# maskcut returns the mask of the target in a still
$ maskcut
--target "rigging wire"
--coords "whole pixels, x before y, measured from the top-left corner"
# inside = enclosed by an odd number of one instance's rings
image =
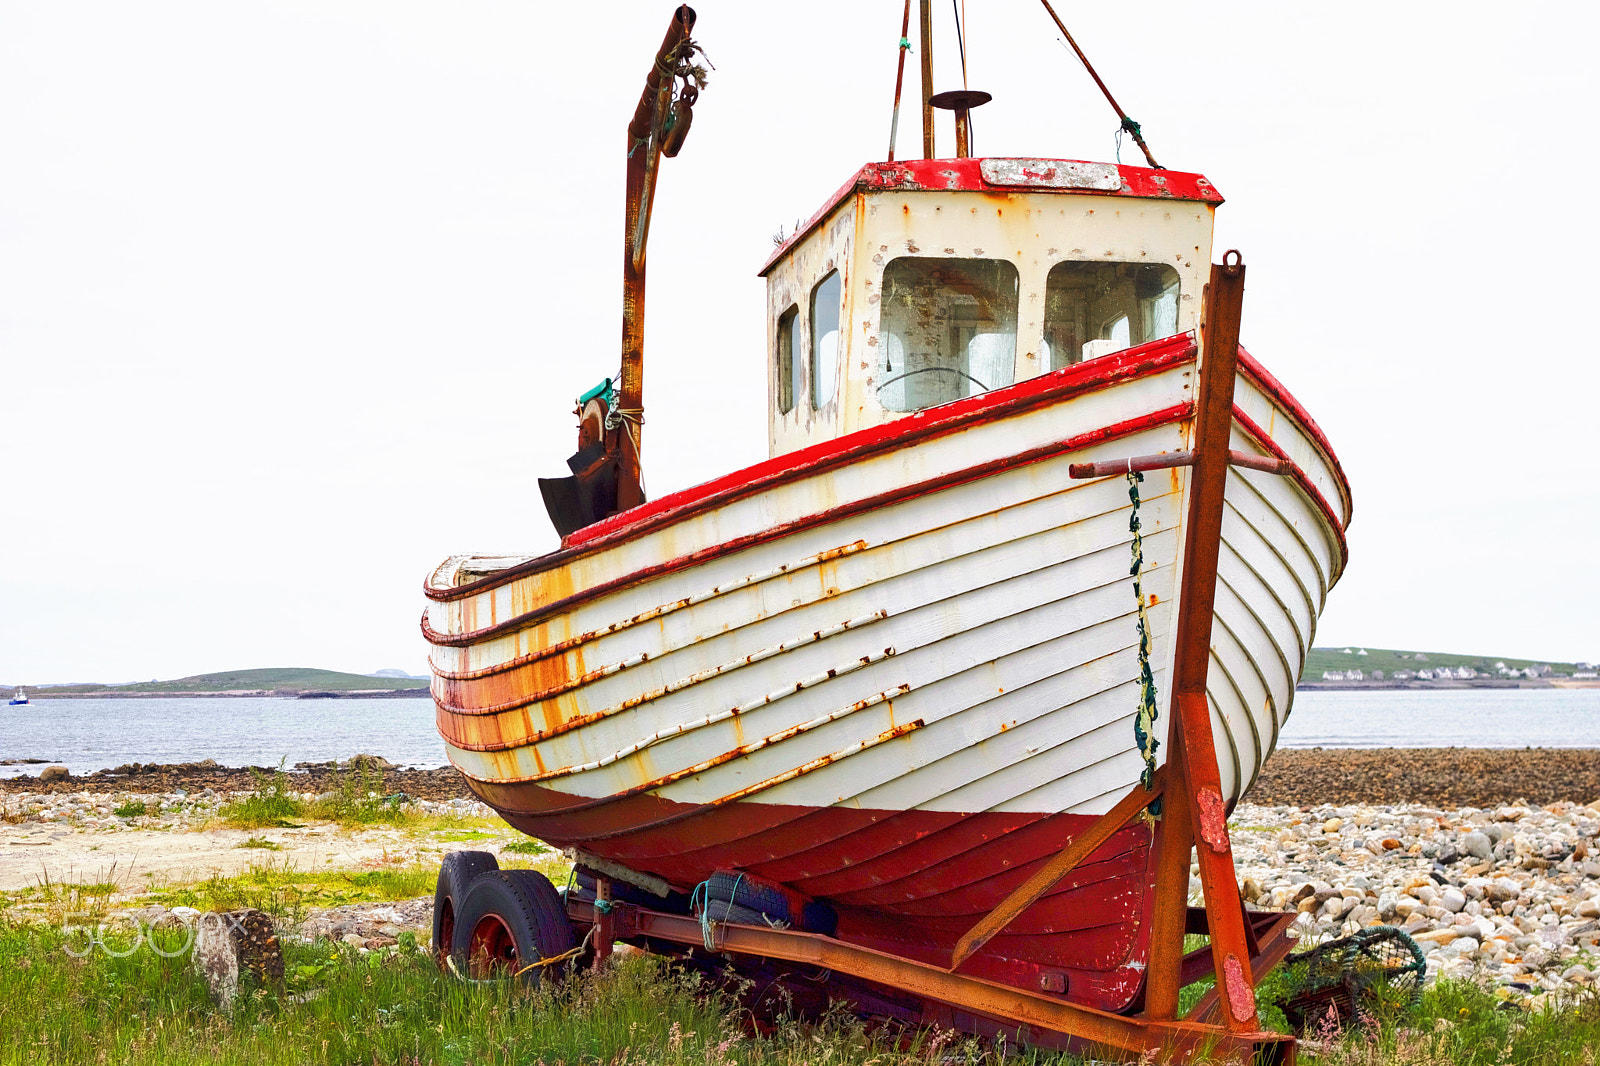
[[[963,77],[963,89],[968,88],[967,62],[964,43],[963,19],[964,0],[952,0],[952,6]]]
[[[1119,131],[1129,133],[1143,153],[1152,169],[1164,169],[1157,163],[1143,137],[1139,123],[1130,118],[1113,97],[1110,91],[1090,63],[1084,52],[1077,44],[1051,5],[1049,0],[1041,0],[1043,6],[1065,38],[1067,43],[1076,54],[1096,84],[1119,117],[1120,123]]]
[[[952,7],[961,65],[964,90],[969,88],[967,62],[964,40],[965,0],[952,0]],[[971,154],[975,130],[970,111],[967,118],[968,153]]]

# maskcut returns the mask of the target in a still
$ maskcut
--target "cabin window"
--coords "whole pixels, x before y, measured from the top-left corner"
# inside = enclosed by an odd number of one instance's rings
[[[1115,351],[1178,333],[1179,276],[1173,267],[1162,264],[1064,262],[1056,264],[1047,275],[1044,335],[1044,353],[1052,370],[1082,361],[1086,346],[1095,341],[1107,341],[1111,344],[1095,346]]]
[[[1016,267],[1008,261],[984,259],[900,258],[891,261],[884,271],[876,396],[887,411],[914,411],[1012,384],[1014,379],[1019,287]]]
[[[801,341],[801,322],[798,305],[792,305],[779,317],[776,336],[778,403],[780,414],[788,414],[794,409],[797,397],[803,393],[804,359],[796,359],[796,353],[804,351]]]
[[[813,409],[819,410],[834,398],[837,384],[842,284],[838,271],[833,271],[814,287],[811,300],[811,334],[812,338],[811,395]]]

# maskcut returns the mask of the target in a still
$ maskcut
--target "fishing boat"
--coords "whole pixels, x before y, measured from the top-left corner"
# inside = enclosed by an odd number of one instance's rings
[[[30,701],[28,696],[23,688],[19,686],[15,691],[9,701],[9,706],[16,706],[27,705]]]
[[[1137,1012],[1175,1026],[1178,967],[1195,842],[1226,1023],[1238,1032],[1258,1029],[1249,988],[1264,926],[1240,907],[1224,820],[1275,748],[1328,593],[1345,569],[1351,492],[1331,446],[1308,412],[1238,340],[1244,266],[1235,252],[1212,264],[1218,189],[1200,173],[1068,159],[972,157],[969,118],[984,93],[931,93],[924,3],[924,157],[867,163],[759,267],[767,285],[767,340],[769,460],[652,500],[641,491],[644,244],[661,157],[677,154],[700,86],[688,8],[677,11],[629,130],[627,174],[623,372],[580,397],[571,476],[541,483],[562,546],[542,556],[447,558],[424,582],[438,731],[469,786],[516,828],[572,852],[587,871],[673,898],[728,877],[828,909],[809,955],[763,940],[768,957],[819,960],[862,977],[890,965],[895,987],[939,988],[935,974],[961,972],[977,988],[1018,989],[1098,1020]],[[956,156],[936,158],[931,113],[955,110]],[[629,928],[659,944],[678,928],[659,915]],[[977,1014],[1015,1020],[993,1002]],[[441,876],[443,905],[460,905]]]

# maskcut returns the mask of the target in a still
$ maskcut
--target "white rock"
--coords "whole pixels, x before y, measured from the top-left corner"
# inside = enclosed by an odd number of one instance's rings
[[[1466,906],[1466,896],[1461,890],[1453,886],[1446,886],[1439,895],[1439,905],[1449,912],[1459,912]]]

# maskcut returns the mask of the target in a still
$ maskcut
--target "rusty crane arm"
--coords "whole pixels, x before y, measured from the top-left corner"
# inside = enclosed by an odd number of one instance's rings
[[[627,133],[627,152],[621,377],[614,420],[621,420],[620,467],[617,489],[617,506],[620,511],[644,502],[640,457],[643,415],[642,392],[646,249],[656,173],[661,155],[675,156],[689,125],[693,97],[681,97],[674,103],[674,82],[679,62],[693,46],[689,36],[697,16],[691,7],[684,5],[677,7],[652,66]]]
[[[677,8],[653,62],[627,133],[627,154],[623,273],[623,314],[620,383],[609,378],[577,400],[578,451],[567,460],[572,476],[539,479],[539,487],[552,523],[563,538],[580,528],[645,502],[640,458],[643,428],[643,356],[646,247],[657,171],[662,156],[673,157],[679,152],[692,121],[692,107],[704,82],[704,69],[691,61],[699,49],[690,36],[697,15],[687,4]]]

